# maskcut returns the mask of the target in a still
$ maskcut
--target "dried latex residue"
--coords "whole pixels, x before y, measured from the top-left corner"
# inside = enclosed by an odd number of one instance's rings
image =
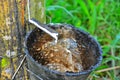
[[[76,41],[72,39],[66,38],[62,38],[64,39],[59,39],[57,44],[54,43],[54,41],[49,41],[45,43],[46,44],[40,46],[36,48],[37,53],[38,52],[37,56],[39,53],[39,57],[37,58],[38,62],[42,63],[42,64],[50,69],[56,70],[62,72],[70,71],[71,72],[78,72],[82,70],[83,70],[81,63],[80,55],[80,51],[78,49]],[[41,41],[39,42],[35,43],[38,45],[42,43]],[[35,44],[34,46],[36,46]]]

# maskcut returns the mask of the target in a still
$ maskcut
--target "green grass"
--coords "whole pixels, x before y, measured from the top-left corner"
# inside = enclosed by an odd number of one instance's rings
[[[120,80],[120,74],[117,73],[120,73],[120,68],[116,70],[116,69],[111,70],[107,71],[107,70],[103,72],[97,73],[97,71],[105,69],[112,67],[120,66],[120,1],[118,0],[46,0],[46,7],[47,23],[51,23],[49,22],[56,23],[66,23],[71,24],[78,28],[82,29],[88,32],[98,40],[102,47],[103,53],[103,60],[101,65],[89,76],[90,80],[111,80]]]

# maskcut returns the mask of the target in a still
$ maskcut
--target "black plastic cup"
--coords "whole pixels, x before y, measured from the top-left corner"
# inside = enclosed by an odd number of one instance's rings
[[[72,28],[72,32],[73,30],[75,34],[75,39],[76,39],[78,43],[83,44],[85,45],[87,49],[82,56],[83,65],[82,63],[82,65],[84,68],[85,69],[79,72],[60,72],[55,70],[49,69],[36,61],[33,57],[33,53],[31,52],[30,51],[30,47],[31,49],[32,45],[42,33],[44,31],[42,31],[37,28],[36,28],[32,31],[28,33],[26,37],[26,41],[25,43],[26,47],[25,52],[27,56],[27,60],[28,66],[30,73],[30,79],[33,80],[86,80],[90,73],[99,66],[102,60],[102,51],[100,46],[98,42],[86,32],[82,30],[76,28],[70,25],[66,24],[49,24],[48,26],[54,29],[61,27]]]

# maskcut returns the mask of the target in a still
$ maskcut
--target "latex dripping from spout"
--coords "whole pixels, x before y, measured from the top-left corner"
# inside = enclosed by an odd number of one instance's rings
[[[30,6],[30,1],[28,0],[28,19],[29,23],[33,24],[34,25],[40,29],[48,34],[55,39],[55,45],[57,43],[58,39],[58,32],[57,32],[51,28],[49,27],[45,24],[40,23],[40,22],[35,19],[32,18],[31,20],[30,15],[30,10],[29,6],[30,8],[29,4]]]

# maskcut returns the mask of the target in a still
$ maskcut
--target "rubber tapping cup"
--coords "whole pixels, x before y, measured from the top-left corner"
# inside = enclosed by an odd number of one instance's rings
[[[92,71],[98,67],[102,60],[102,52],[101,48],[99,44],[91,35],[84,31],[76,28],[74,26],[67,24],[48,24],[48,26],[55,30],[59,33],[58,40],[58,41],[56,44],[54,39],[46,33],[37,28],[36,28],[27,34],[25,43],[26,47],[25,54],[26,52],[27,58],[28,68],[30,72],[30,79],[33,80],[86,80],[89,75]]]

